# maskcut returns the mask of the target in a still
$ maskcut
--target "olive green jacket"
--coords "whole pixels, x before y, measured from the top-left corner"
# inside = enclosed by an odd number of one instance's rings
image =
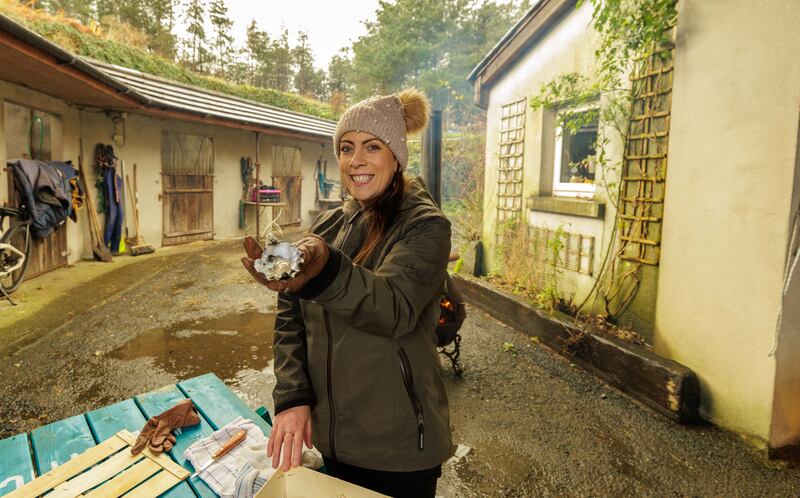
[[[310,403],[314,445],[327,457],[358,467],[388,471],[413,471],[436,467],[453,453],[447,397],[443,383],[434,330],[440,313],[438,305],[450,251],[450,224],[424,188],[421,179],[410,180],[400,210],[377,249],[362,265],[354,265],[351,260],[362,246],[367,230],[366,217],[355,200],[320,215],[310,230],[325,239],[330,245],[330,258],[323,271],[296,294],[280,293],[274,344],[276,384],[273,394],[276,413],[294,406]]]

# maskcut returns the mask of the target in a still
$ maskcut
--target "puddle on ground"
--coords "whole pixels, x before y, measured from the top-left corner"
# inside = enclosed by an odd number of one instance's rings
[[[148,330],[111,352],[108,356],[122,360],[150,357],[154,359],[155,365],[179,377],[186,378],[213,371],[222,380],[234,380],[238,372],[245,369],[261,370],[267,366],[272,358],[274,315],[249,310],[242,312],[235,312],[214,318],[182,321],[167,328],[159,328]]]

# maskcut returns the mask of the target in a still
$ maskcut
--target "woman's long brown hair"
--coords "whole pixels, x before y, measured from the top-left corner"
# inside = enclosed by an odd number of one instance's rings
[[[402,172],[398,169],[393,178],[392,183],[388,189],[374,202],[367,207],[367,216],[369,216],[369,222],[367,236],[364,245],[353,261],[355,264],[362,264],[372,254],[391,225],[398,213],[406,187],[406,180]]]

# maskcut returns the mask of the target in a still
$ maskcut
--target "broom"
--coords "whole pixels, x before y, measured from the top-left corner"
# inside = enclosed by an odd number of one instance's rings
[[[84,172],[83,165],[83,156],[82,139],[79,139],[79,145],[80,149],[78,159],[79,173],[83,186],[86,199],[87,216],[94,259],[105,262],[112,262],[112,256],[109,250],[104,244],[96,212],[88,179]]]
[[[136,256],[155,252],[155,248],[151,245],[145,244],[144,240],[140,233],[139,218],[139,199],[137,185],[137,166],[134,162],[134,176],[133,189],[131,190],[130,178],[126,174],[126,179],[128,186],[128,191],[133,193],[132,201],[134,204],[133,214],[134,222],[134,227],[136,232],[135,236],[128,240],[128,248],[131,256]]]

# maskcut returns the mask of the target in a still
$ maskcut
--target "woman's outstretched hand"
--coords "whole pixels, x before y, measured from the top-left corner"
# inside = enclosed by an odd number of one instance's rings
[[[284,410],[275,416],[267,447],[267,457],[272,457],[272,468],[280,467],[285,471],[300,465],[304,441],[308,449],[312,447],[311,439],[312,433],[310,414],[310,405],[302,405]]]
[[[245,237],[243,244],[247,256],[241,259],[244,266],[254,279],[271,290],[278,292],[291,292],[298,291],[310,280],[318,275],[329,259],[329,251],[327,243],[321,237],[312,234],[305,237],[295,243],[299,250],[303,259],[301,270],[293,279],[270,281],[254,268],[254,261],[262,256],[263,250],[259,244],[250,236]]]

